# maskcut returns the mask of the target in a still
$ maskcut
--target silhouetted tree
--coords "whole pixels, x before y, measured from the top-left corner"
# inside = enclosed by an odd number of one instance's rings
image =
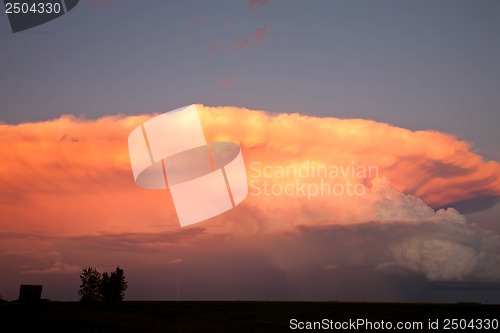
[[[101,280],[102,282],[101,274],[94,268],[89,267],[85,268],[80,276],[81,282],[79,293],[82,302],[96,302],[101,300]]]
[[[112,294],[111,290],[112,288],[109,275],[107,272],[103,272],[100,287],[100,292],[102,301],[107,302],[113,301],[112,300]]]
[[[109,277],[109,287],[105,289],[109,291],[110,295],[109,300],[113,302],[123,301],[125,293],[125,291],[128,287],[127,282],[126,282],[123,269],[118,266],[115,270]]]
[[[91,267],[84,269],[80,276],[81,282],[79,293],[82,302],[94,302],[98,301],[111,302],[116,302],[123,301],[126,289],[128,288],[123,269],[118,266],[110,275],[106,271],[101,275],[96,269]]]

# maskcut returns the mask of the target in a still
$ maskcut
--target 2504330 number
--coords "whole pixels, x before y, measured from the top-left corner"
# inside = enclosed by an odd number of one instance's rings
[[[444,319],[443,325],[443,330],[463,330],[468,329],[472,330],[476,329],[481,330],[497,330],[499,327],[499,321],[496,319],[472,319],[468,320],[464,319]]]
[[[50,14],[54,13],[56,14],[60,13],[62,9],[60,3],[35,3],[31,4],[22,2],[6,2],[5,5],[5,14],[26,14],[30,13],[37,14]]]

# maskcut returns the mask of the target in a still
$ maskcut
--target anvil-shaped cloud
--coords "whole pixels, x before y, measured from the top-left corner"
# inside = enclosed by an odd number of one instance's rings
[[[131,130],[154,115],[108,116],[91,121],[67,115],[47,122],[0,125],[0,208],[2,212],[0,258],[7,261],[7,253],[20,253],[29,246],[61,255],[51,264],[30,271],[59,272],[49,267],[72,267],[89,262],[75,244],[91,244],[86,256],[96,255],[106,245],[106,251],[138,253],[151,252],[150,262],[156,257],[166,266],[189,266],[192,271],[207,272],[203,262],[208,253],[230,252],[235,258],[219,263],[220,269],[250,254],[259,257],[251,262],[288,276],[315,266],[329,272],[343,266],[366,265],[377,271],[392,273],[412,272],[430,280],[445,281],[500,281],[500,239],[498,234],[467,223],[459,212],[463,203],[490,204],[500,197],[500,163],[493,161],[487,162],[471,150],[471,145],[450,135],[433,131],[412,131],[373,121],[357,119],[320,118],[296,114],[276,114],[234,107],[208,107],[197,105],[207,141],[229,141],[241,145],[251,191],[244,202],[229,212],[194,227],[193,232],[179,232],[175,212],[168,192],[144,190],[135,186],[131,173],[127,148],[127,137]],[[358,184],[364,191],[359,195],[313,193],[297,191],[297,181],[307,189],[321,189],[322,184]],[[325,171],[321,176],[301,173],[314,168]],[[286,185],[293,193],[282,193]],[[21,235],[31,235],[26,241]]]

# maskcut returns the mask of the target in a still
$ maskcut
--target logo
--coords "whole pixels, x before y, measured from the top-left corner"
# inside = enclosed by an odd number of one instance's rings
[[[140,187],[148,189],[170,189],[180,225],[185,226],[200,222],[228,211],[243,201],[248,193],[248,187],[244,162],[240,146],[230,142],[213,142],[207,143],[196,105],[192,105],[159,115],[145,122],[131,132],[128,138],[129,155],[135,182]]]

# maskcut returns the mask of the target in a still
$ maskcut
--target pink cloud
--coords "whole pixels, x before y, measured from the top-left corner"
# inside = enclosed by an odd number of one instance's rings
[[[241,49],[246,49],[251,48],[258,45],[261,45],[267,36],[269,30],[265,27],[260,27],[256,29],[251,37],[247,36],[243,36],[235,38],[233,42],[233,45],[230,51],[234,52]]]
[[[42,49],[42,54],[45,55],[51,55],[53,52],[54,51],[52,45],[50,44],[45,45]]]
[[[220,41],[213,41],[209,44],[209,48],[208,51],[209,55],[213,55],[219,52],[221,44]]]
[[[234,39],[234,47],[237,49],[241,49],[250,48],[252,44],[251,40],[249,37],[245,36],[241,37],[238,37]]]
[[[247,0],[247,3],[250,10],[253,11],[256,7],[261,6],[263,7],[269,4],[270,0]]]
[[[167,264],[172,265],[177,265],[183,263],[183,259],[181,258],[174,258],[176,259],[169,260],[167,263]]]
[[[237,72],[233,72],[223,77],[220,81],[220,85],[221,87],[226,89],[230,88],[235,85],[237,81],[238,82],[241,77],[241,73]]]
[[[90,0],[92,1],[88,2],[89,6],[95,8],[100,7],[104,7],[109,6],[112,2],[114,0]]]
[[[196,24],[200,24],[205,22],[206,18],[206,16],[198,14],[199,15],[194,15],[189,17],[188,20],[189,23]]]
[[[267,28],[265,27],[260,27],[258,28],[257,28],[253,35],[253,39],[257,45],[261,44],[267,36]]]
[[[227,29],[231,29],[234,23],[234,21],[232,17],[227,17],[224,21],[224,27]]]

